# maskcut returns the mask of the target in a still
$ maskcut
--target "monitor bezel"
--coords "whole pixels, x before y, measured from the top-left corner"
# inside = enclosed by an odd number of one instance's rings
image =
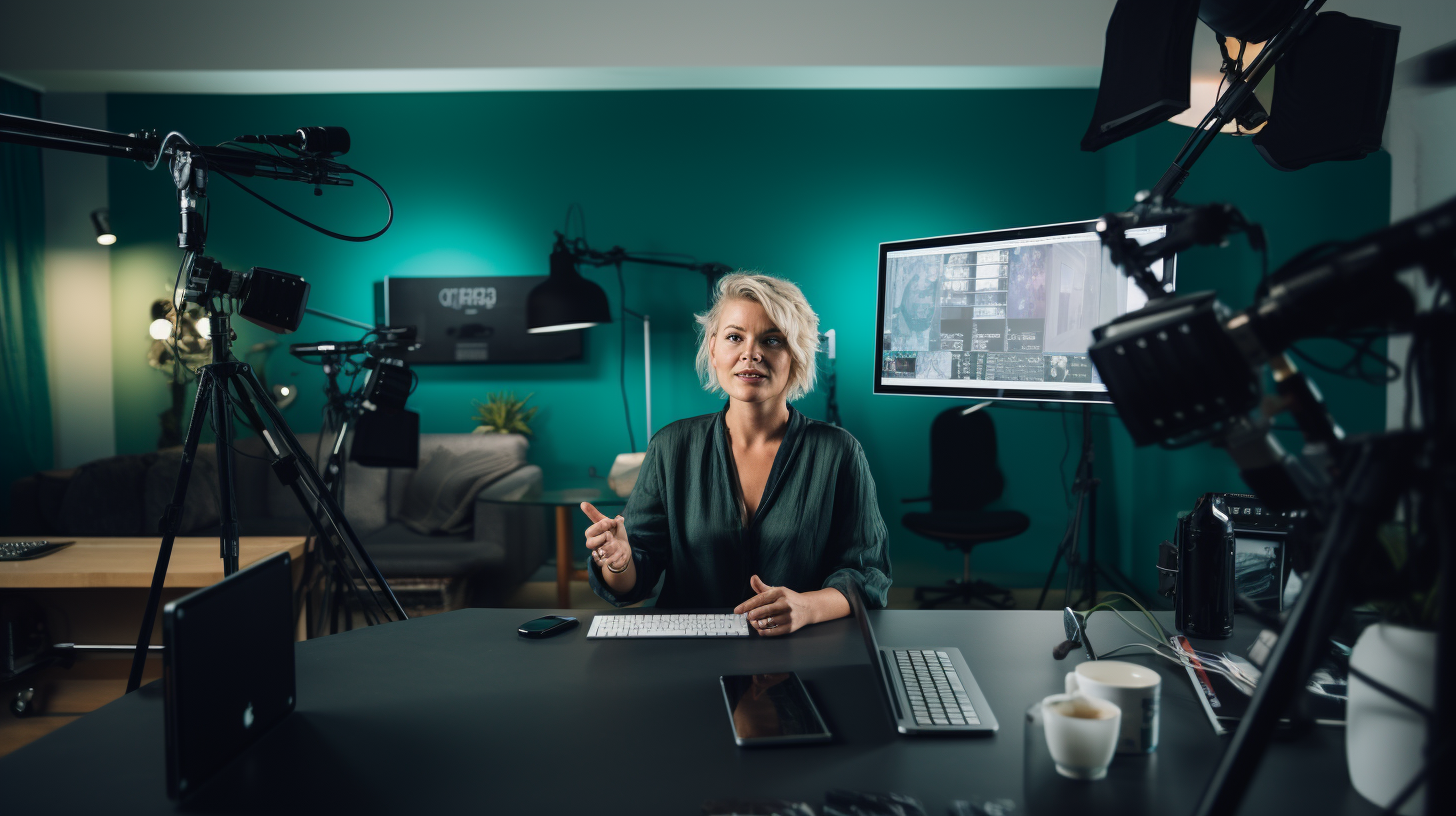
[[[1113,401],[1107,391],[1079,391],[1044,389],[1017,389],[895,385],[895,377],[887,380],[883,377],[883,347],[888,256],[890,252],[957,246],[964,244],[1026,239],[1096,232],[1097,219],[1082,221],[976,232],[880,243],[877,276],[876,319],[874,375],[873,394],[923,396],[970,400],[1006,400],[1040,402],[1109,404]],[[1164,278],[1176,285],[1176,255],[1164,261]]]

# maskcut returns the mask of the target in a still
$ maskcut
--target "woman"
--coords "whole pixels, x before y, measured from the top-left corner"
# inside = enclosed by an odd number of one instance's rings
[[[849,615],[848,585],[857,583],[870,607],[884,607],[890,579],[886,531],[865,457],[857,441],[843,429],[804,417],[789,405],[814,387],[819,321],[797,286],[785,280],[758,274],[733,274],[720,280],[712,309],[696,317],[703,331],[696,361],[706,389],[727,394],[722,412],[683,420],[659,430],[650,441],[638,479],[622,516],[606,518],[588,503],[581,506],[594,523],[586,531],[591,586],[599,596],[619,607],[647,597],[665,571],[666,578],[657,603],[660,608],[733,608],[763,635],[784,635],[807,625]]]

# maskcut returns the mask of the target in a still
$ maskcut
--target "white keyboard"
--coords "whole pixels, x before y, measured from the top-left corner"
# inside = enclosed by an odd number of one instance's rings
[[[661,613],[657,614],[597,614],[593,620],[586,638],[632,638],[637,637],[660,638],[685,637],[747,637],[749,633],[746,615],[728,614],[683,614]]]

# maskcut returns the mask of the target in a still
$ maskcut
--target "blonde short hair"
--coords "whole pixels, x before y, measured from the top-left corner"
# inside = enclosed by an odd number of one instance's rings
[[[711,338],[716,334],[725,304],[732,300],[747,300],[759,303],[777,328],[785,334],[792,360],[786,397],[787,401],[795,401],[813,390],[817,372],[816,355],[820,346],[817,316],[798,286],[788,280],[758,273],[737,273],[724,276],[717,284],[712,307],[708,311],[694,315],[702,331],[696,359],[697,370],[707,391],[721,393],[723,389],[715,376],[709,346]]]

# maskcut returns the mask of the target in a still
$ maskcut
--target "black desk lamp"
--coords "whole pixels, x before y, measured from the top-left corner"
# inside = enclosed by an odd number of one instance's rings
[[[548,280],[533,288],[527,299],[527,329],[529,333],[545,333],[587,328],[599,324],[613,322],[605,291],[600,286],[582,277],[576,269],[581,257],[572,251],[564,236],[558,232],[557,239],[550,256],[550,275]]]
[[[651,254],[633,254],[618,246],[605,251],[591,249],[582,238],[568,239],[562,232],[556,232],[556,241],[550,257],[550,278],[530,291],[527,300],[527,332],[543,333],[587,328],[599,324],[613,322],[604,289],[579,275],[578,264],[588,264],[596,267],[619,266],[626,262],[686,269],[701,273],[706,277],[710,291],[717,278],[733,270],[721,263],[678,260]]]

